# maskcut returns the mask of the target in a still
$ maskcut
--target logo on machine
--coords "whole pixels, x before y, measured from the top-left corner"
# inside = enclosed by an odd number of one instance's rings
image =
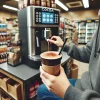
[[[42,8],[42,11],[54,12],[55,11],[51,8],[47,9],[49,8]]]

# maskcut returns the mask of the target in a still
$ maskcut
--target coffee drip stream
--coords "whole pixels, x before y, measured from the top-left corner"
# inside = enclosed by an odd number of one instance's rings
[[[50,50],[49,48],[50,44],[48,40],[48,42],[48,52]]]

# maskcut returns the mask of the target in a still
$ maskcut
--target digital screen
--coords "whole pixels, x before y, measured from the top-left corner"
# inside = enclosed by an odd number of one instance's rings
[[[50,24],[54,24],[54,13],[42,12],[42,23]]]

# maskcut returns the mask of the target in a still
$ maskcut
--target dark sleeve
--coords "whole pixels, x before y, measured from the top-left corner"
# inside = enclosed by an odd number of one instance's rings
[[[96,37],[96,33],[91,40],[91,41],[86,44],[86,46],[79,47],[72,43],[73,44],[67,45],[64,47],[64,51],[68,53],[68,55],[77,60],[81,61],[82,62],[89,63],[91,53],[93,44]]]
[[[79,90],[74,87],[70,85],[66,91],[64,96],[64,100],[100,100],[100,94],[95,91],[91,90],[87,90],[83,91]]]

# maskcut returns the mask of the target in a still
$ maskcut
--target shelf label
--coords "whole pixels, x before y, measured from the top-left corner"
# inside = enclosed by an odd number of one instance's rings
[[[93,22],[91,20],[87,20],[87,22]]]

